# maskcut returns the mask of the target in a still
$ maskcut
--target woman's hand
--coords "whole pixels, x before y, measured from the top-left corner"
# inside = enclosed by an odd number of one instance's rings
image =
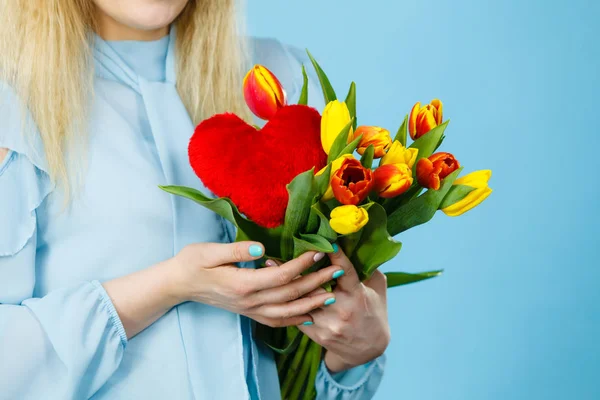
[[[339,372],[368,362],[382,355],[390,342],[390,331],[387,315],[387,300],[386,296],[387,286],[385,275],[378,271],[373,274],[370,280],[361,283],[353,265],[340,248],[336,253],[330,255],[332,264],[341,267],[344,271],[344,275],[339,278],[334,293],[336,300],[335,304],[310,312],[314,325],[299,327],[303,332],[326,349],[325,362],[329,370],[333,372]],[[319,289],[310,294],[310,296],[321,296],[325,290]]]
[[[258,269],[239,268],[234,263],[257,260],[265,253],[261,244],[250,242],[239,242],[230,244],[202,243],[186,246],[172,261],[172,291],[181,302],[194,301],[208,304],[247,316],[265,325],[276,327],[299,325],[312,320],[308,313],[323,306],[336,296],[324,291],[309,297],[304,296],[332,279],[335,273],[342,270],[341,266],[331,266],[310,274],[300,277],[301,273],[325,256],[323,253],[308,252],[297,258],[280,266],[274,263],[264,268]]]

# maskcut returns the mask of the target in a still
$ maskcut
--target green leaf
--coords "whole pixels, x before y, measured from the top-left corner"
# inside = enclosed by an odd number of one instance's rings
[[[332,165],[328,164],[323,173],[315,176],[316,185],[317,189],[317,197],[322,197],[328,189],[330,183],[331,177],[330,178]]]
[[[293,256],[294,258],[298,257],[306,252],[310,251],[314,251],[328,253],[333,253],[333,248],[331,244],[328,240],[321,236],[317,234],[305,234],[299,233],[300,238],[294,236],[294,252]]]
[[[355,131],[357,127],[356,102],[356,86],[354,82],[352,82],[348,93],[345,102],[347,106],[350,113],[351,118],[353,118],[353,127]]]
[[[327,76],[323,70],[307,49],[308,58],[309,57],[315,69],[322,89],[326,106],[328,103],[337,99],[335,92]]]
[[[315,215],[319,218],[319,226],[317,234],[323,237],[332,243],[336,241],[338,237],[337,233],[330,227],[329,218],[325,215],[330,213],[327,207],[320,202],[316,202],[311,208],[311,213]]]
[[[406,147],[407,139],[408,116],[409,115],[406,115],[394,139],[394,141],[399,141],[402,145]]]
[[[348,154],[353,154],[360,142],[362,138],[362,135],[361,135],[355,139],[347,145],[341,151],[338,156],[338,158],[343,155]]]
[[[371,168],[373,163],[374,155],[374,147],[373,145],[369,145],[363,154],[360,161],[364,168]]]
[[[424,280],[430,279],[438,276],[442,274],[444,270],[439,270],[435,271],[431,271],[418,273],[392,272],[386,272],[385,274],[387,278],[387,287],[389,288],[408,284],[418,282]]]
[[[413,142],[409,147],[411,148],[415,148],[419,150],[416,161],[413,167],[413,176],[416,176],[416,166],[421,158],[427,158],[432,155],[437,148],[447,126],[449,122],[448,120],[442,124],[434,128],[430,131]]]
[[[308,77],[304,65],[302,65],[303,84],[300,96],[298,102],[299,105],[307,105],[308,101]]]
[[[281,238],[281,257],[285,260],[291,260],[294,254],[294,237],[306,227],[308,220],[311,206],[315,202],[317,193],[313,168],[296,176],[292,182],[287,185],[289,196],[288,205],[286,210],[285,221]]]
[[[283,355],[288,355],[295,351],[298,347],[303,335],[296,327],[296,331],[293,335],[293,339],[284,344],[283,348],[278,347],[272,344],[267,340],[262,339],[266,345],[278,354]],[[262,325],[257,325],[263,327],[266,329],[272,329]],[[289,326],[288,331],[289,333],[289,328],[293,328]]]
[[[349,133],[353,123],[352,119],[340,132],[334,141],[330,149],[328,157],[328,163],[330,163],[337,159],[341,155],[347,153],[341,153],[347,146]],[[357,143],[354,148],[359,144]]]
[[[442,209],[452,205],[464,199],[468,194],[476,189],[476,188],[470,186],[464,185],[453,185],[450,189],[440,205],[438,209]]]
[[[199,204],[216,213],[234,224],[237,228],[237,234],[236,241],[250,240],[262,243],[265,247],[267,255],[274,258],[280,258],[280,248],[279,244],[281,237],[282,231],[281,227],[270,229],[262,227],[242,216],[233,202],[227,198],[210,198],[203,193],[195,189],[181,186],[158,186],[163,190],[168,193],[187,198]]]
[[[389,215],[387,224],[389,233],[394,236],[413,227],[427,222],[433,218],[440,205],[452,186],[452,184],[463,168],[459,168],[444,179],[439,190],[429,190],[420,196],[408,202]]]
[[[369,220],[366,226],[361,230],[362,234],[360,241],[351,259],[361,279],[368,279],[376,269],[384,263],[390,260],[398,254],[402,246],[400,242],[395,241],[388,232],[387,227],[387,216],[385,211],[382,206],[376,203],[372,203],[368,209]]]
[[[388,215],[392,214],[396,210],[403,205],[407,203],[419,195],[423,189],[419,184],[415,182],[406,192],[400,195],[393,198],[386,199],[382,204]]]

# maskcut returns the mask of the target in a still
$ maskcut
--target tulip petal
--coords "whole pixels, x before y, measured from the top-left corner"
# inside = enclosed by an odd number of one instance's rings
[[[430,104],[437,110],[436,117],[436,119],[437,125],[441,124],[443,120],[443,107],[442,102],[438,99],[433,99]]]
[[[437,126],[436,118],[431,109],[429,105],[428,107],[421,111],[418,116],[416,125],[417,133],[417,138],[427,133]]]
[[[487,184],[492,175],[492,170],[478,170],[480,171],[475,171],[457,179],[454,184],[457,185],[464,185],[479,188],[487,186]]]
[[[469,193],[465,198],[454,204],[443,209],[442,210],[445,214],[452,217],[459,216],[472,209],[479,205],[482,202],[491,194],[493,190],[488,187],[482,187],[484,188],[477,189]]]
[[[417,137],[417,132],[416,127],[417,123],[417,119],[421,104],[420,102],[417,102],[413,107],[410,113],[409,120],[409,124],[408,128],[411,139],[415,140]]]

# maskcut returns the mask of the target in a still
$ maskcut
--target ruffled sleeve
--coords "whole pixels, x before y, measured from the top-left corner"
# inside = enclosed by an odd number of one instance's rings
[[[36,277],[37,215],[43,210],[41,206],[54,189],[48,174],[39,138],[23,135],[22,121],[32,124],[29,116],[21,114],[20,104],[10,89],[0,84],[0,148],[9,148],[9,153],[0,164],[0,399],[32,399],[45,398],[76,399],[89,398],[107,381],[120,364],[127,340],[122,324],[108,295],[98,281],[86,282],[52,291],[41,298],[33,298]]]

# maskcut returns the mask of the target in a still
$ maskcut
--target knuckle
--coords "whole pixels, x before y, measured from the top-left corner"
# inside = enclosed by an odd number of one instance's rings
[[[248,284],[244,282],[240,282],[234,287],[233,291],[236,296],[244,298],[250,294],[252,292]]]
[[[256,303],[254,299],[249,297],[245,297],[240,300],[239,305],[242,310],[250,310],[254,308],[255,308]]]
[[[300,292],[299,288],[295,287],[291,287],[287,292],[286,297],[288,302],[291,301],[295,300],[301,297],[302,293]]]
[[[344,322],[348,322],[352,320],[354,316],[354,311],[351,309],[340,309],[338,312],[339,319]]]
[[[276,281],[280,287],[288,283],[289,282],[288,277],[284,270],[282,269],[278,269],[275,276]]]
[[[270,319],[269,322],[269,326],[273,328],[279,328],[285,326],[283,318],[278,318],[274,319]]]
[[[331,338],[336,340],[344,337],[344,330],[341,324],[332,324],[329,329]]]
[[[233,246],[232,244],[231,254],[232,260],[236,262],[239,262],[243,261],[243,257],[241,247],[239,244],[234,244]]]

